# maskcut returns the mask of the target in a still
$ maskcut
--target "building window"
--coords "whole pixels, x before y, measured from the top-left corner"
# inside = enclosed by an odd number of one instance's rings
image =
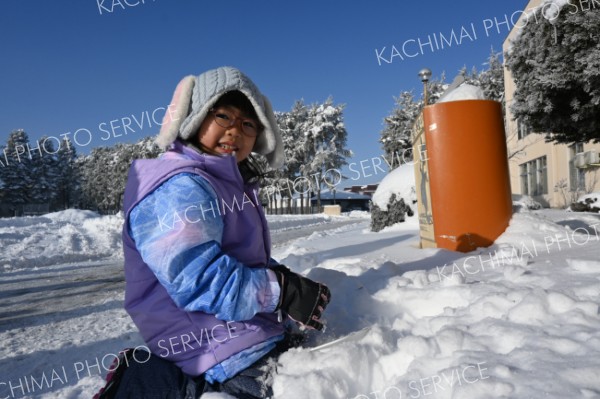
[[[548,185],[547,160],[546,156],[536,159],[536,167],[537,181],[536,179],[537,187],[537,194],[533,194],[535,195],[548,194]]]
[[[521,165],[520,166],[521,186],[521,193],[524,195],[529,195],[528,184],[528,175],[527,164],[523,164]]]
[[[520,165],[521,187],[522,194],[526,195],[535,196],[546,194],[548,194],[548,181],[547,160],[546,156],[544,156]]]
[[[575,166],[575,159],[576,155],[584,152],[584,148],[583,143],[577,143],[569,146],[569,169],[570,191],[576,192],[581,191],[585,189],[585,170]]]
[[[518,134],[518,138],[519,140],[523,139],[531,133],[529,126],[521,119],[520,118],[517,122]]]

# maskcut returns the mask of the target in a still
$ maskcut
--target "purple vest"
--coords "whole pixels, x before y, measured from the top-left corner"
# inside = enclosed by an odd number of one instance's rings
[[[173,148],[160,159],[134,161],[130,167],[124,198],[125,221],[123,231],[126,287],[125,298],[125,308],[133,320],[151,351],[155,354],[176,363],[187,374],[195,376],[200,374],[238,352],[283,333],[283,325],[277,321],[276,314],[259,313],[250,320],[240,322],[220,321],[213,315],[200,312],[189,312],[178,308],[151,270],[144,262],[128,232],[129,213],[139,202],[172,176],[186,172],[198,174],[206,179],[217,193],[219,208],[214,207],[215,216],[224,218],[224,230],[222,240],[222,251],[250,267],[266,267],[270,258],[270,234],[261,204],[257,200],[257,186],[244,186],[234,157],[207,156],[200,154],[176,141]],[[176,153],[188,155],[194,159],[184,159]],[[205,217],[214,217],[210,210]]]

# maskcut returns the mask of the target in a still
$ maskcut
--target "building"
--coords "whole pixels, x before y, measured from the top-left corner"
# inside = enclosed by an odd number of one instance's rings
[[[575,201],[582,194],[593,191],[600,191],[600,177],[599,164],[600,144],[586,143],[577,143],[573,145],[546,143],[544,134],[529,131],[523,123],[514,120],[510,109],[516,88],[510,72],[505,68],[506,131],[510,176],[513,194],[529,195],[546,207],[564,207]],[[532,0],[527,4],[526,9],[514,26],[503,44],[503,53],[507,52],[511,45],[511,40],[517,36],[521,27],[527,24],[527,12],[540,5],[543,0]]]
[[[349,212],[355,210],[366,211],[370,211],[370,204],[371,196],[361,194],[347,191],[323,190],[320,195],[320,200],[321,206],[328,205],[340,205],[341,212]],[[316,207],[318,199],[316,195],[310,198],[312,207]]]
[[[344,187],[343,190],[349,192],[362,194],[371,197],[376,190],[379,184],[380,183],[374,183],[376,184],[359,185],[355,185],[348,187]]]

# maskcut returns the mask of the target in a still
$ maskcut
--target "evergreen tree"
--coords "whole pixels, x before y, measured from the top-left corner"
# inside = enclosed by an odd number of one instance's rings
[[[423,98],[415,100],[412,92],[403,91],[398,98],[394,98],[396,105],[391,114],[384,119],[384,128],[381,132],[379,142],[382,144],[386,159],[402,158],[408,162],[412,157],[412,128],[416,120],[422,111],[423,107]],[[448,86],[445,82],[445,75],[443,72],[441,77],[428,82],[428,105],[433,104],[437,102]]]
[[[156,158],[164,152],[156,145],[155,141],[155,137],[149,136],[144,138],[133,144],[133,156],[137,159],[147,159]]]
[[[57,206],[61,209],[67,209],[78,205],[80,196],[80,182],[76,163],[77,157],[76,150],[69,138],[66,138],[61,141],[57,156],[58,170],[61,171],[56,183],[57,193]]]
[[[31,152],[31,167],[30,171],[34,184],[29,195],[29,202],[36,204],[47,204],[49,207],[53,201],[57,196],[57,185],[60,175],[57,158],[55,154],[57,152],[53,140],[46,140],[48,136],[44,136],[32,147],[37,149]]]
[[[297,100],[290,112],[276,112],[275,114],[278,126],[281,132],[282,139],[285,157],[285,162],[282,168],[271,172],[269,176],[262,186],[266,189],[261,192],[264,195],[263,200],[269,203],[269,208],[277,211],[277,200],[279,199],[288,204],[288,211],[294,194],[293,185],[294,180],[300,173],[300,166],[302,163],[304,147],[301,141],[303,135],[299,128],[303,115],[306,115],[306,107],[302,100]]]
[[[414,99],[412,92],[404,91],[399,97],[395,98],[396,106],[390,115],[384,119],[384,128],[381,132],[381,136],[379,140],[383,147],[386,159],[393,159],[399,155],[396,154],[403,154],[403,158],[407,161],[411,159],[412,149],[412,137],[411,139],[413,125],[420,112],[420,105]]]
[[[82,199],[84,207],[104,213],[110,213],[117,212],[122,209],[124,192],[129,168],[134,159],[151,158],[158,156],[161,152],[154,144],[153,138],[149,137],[132,144],[119,143],[112,147],[95,147],[88,156],[84,157],[78,167],[81,178],[81,187]]]
[[[460,70],[459,75],[463,77],[465,84],[476,86],[482,89],[487,99],[501,102],[503,110],[505,106],[504,93],[504,68],[500,57],[501,53],[495,52],[492,46],[488,59],[485,64],[488,68],[478,72],[474,66],[469,74],[467,71],[467,67],[465,66]]]
[[[592,140],[600,142],[600,51],[600,8],[592,8],[579,12],[573,12],[572,8],[579,2],[565,5],[569,10],[563,9],[561,13],[548,20],[539,17],[538,23],[530,23],[523,27],[519,36],[512,42],[512,46],[506,57],[506,63],[512,74],[516,84],[515,96],[511,109],[515,118],[527,123],[535,132],[552,132],[546,140],[562,143],[584,142]]]
[[[449,85],[445,81],[445,72],[442,72],[441,76],[428,82],[428,99],[427,104],[430,105],[435,104],[445,92]],[[420,108],[422,111],[423,104],[423,100],[420,100],[419,103]]]
[[[109,149],[106,147],[96,147],[91,150],[90,154],[82,157],[78,165],[79,171],[81,178],[82,199],[84,208],[96,211],[103,211],[103,198],[105,194],[106,179],[105,176],[108,171],[106,164],[108,161],[108,155]]]
[[[304,104],[303,100],[297,100],[293,106],[291,111],[287,113],[282,113],[278,114],[278,124],[282,134],[282,138],[286,160],[283,171],[284,177],[292,180],[300,175],[300,167],[307,162],[306,136],[305,132],[307,128],[308,118],[308,107]]]
[[[311,187],[317,192],[317,206],[320,207],[320,194],[323,186],[337,184],[339,179],[338,169],[347,164],[347,157],[352,156],[352,152],[346,148],[347,140],[347,133],[343,120],[343,109],[345,105],[333,105],[333,100],[330,96],[323,104],[315,104],[311,106],[308,113],[309,117],[305,132],[306,140],[305,147],[308,161],[301,166],[301,172],[310,182]]]
[[[467,69],[466,65],[459,71],[459,75],[463,77],[464,81],[464,83],[480,87],[481,83],[479,79],[479,75],[480,75],[476,68],[476,67],[473,66],[470,73],[466,71],[468,70]]]
[[[482,89],[487,99],[497,101],[502,103],[504,109],[505,102],[504,99],[504,70],[502,62],[500,58],[501,53],[495,52],[492,46],[487,63],[488,68],[479,74],[478,79],[480,83],[479,85]]]
[[[304,197],[310,197],[310,190],[303,184],[304,180],[300,178],[303,174],[301,169],[303,165],[307,163],[309,159],[309,153],[307,145],[307,132],[309,128],[309,107],[305,105],[303,100],[297,100],[290,111],[276,114],[277,122],[281,132],[286,162],[284,166],[281,170],[276,172],[266,187],[268,187],[266,194],[269,198],[272,208],[276,198],[281,198],[285,200],[290,204],[295,194],[299,194],[301,205],[301,212],[304,213]]]
[[[4,168],[3,179],[5,187],[4,201],[14,207],[18,207],[30,202],[31,195],[35,185],[33,180],[31,171],[32,167],[32,162],[29,151],[29,138],[26,132],[22,130],[16,130],[10,133],[5,150],[8,157],[3,161],[6,165]]]
[[[6,146],[0,143],[0,204],[5,203],[6,191],[7,187],[5,183],[5,176],[8,165],[6,164],[8,163],[4,156],[6,148]]]

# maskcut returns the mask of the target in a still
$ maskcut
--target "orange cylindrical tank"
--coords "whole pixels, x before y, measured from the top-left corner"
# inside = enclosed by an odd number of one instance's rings
[[[495,101],[485,100],[464,100],[434,104],[424,109],[424,119],[433,221],[435,228],[435,240],[438,247],[465,252],[491,245],[499,235],[503,233],[508,225],[512,214],[512,204],[506,142],[501,104]]]

